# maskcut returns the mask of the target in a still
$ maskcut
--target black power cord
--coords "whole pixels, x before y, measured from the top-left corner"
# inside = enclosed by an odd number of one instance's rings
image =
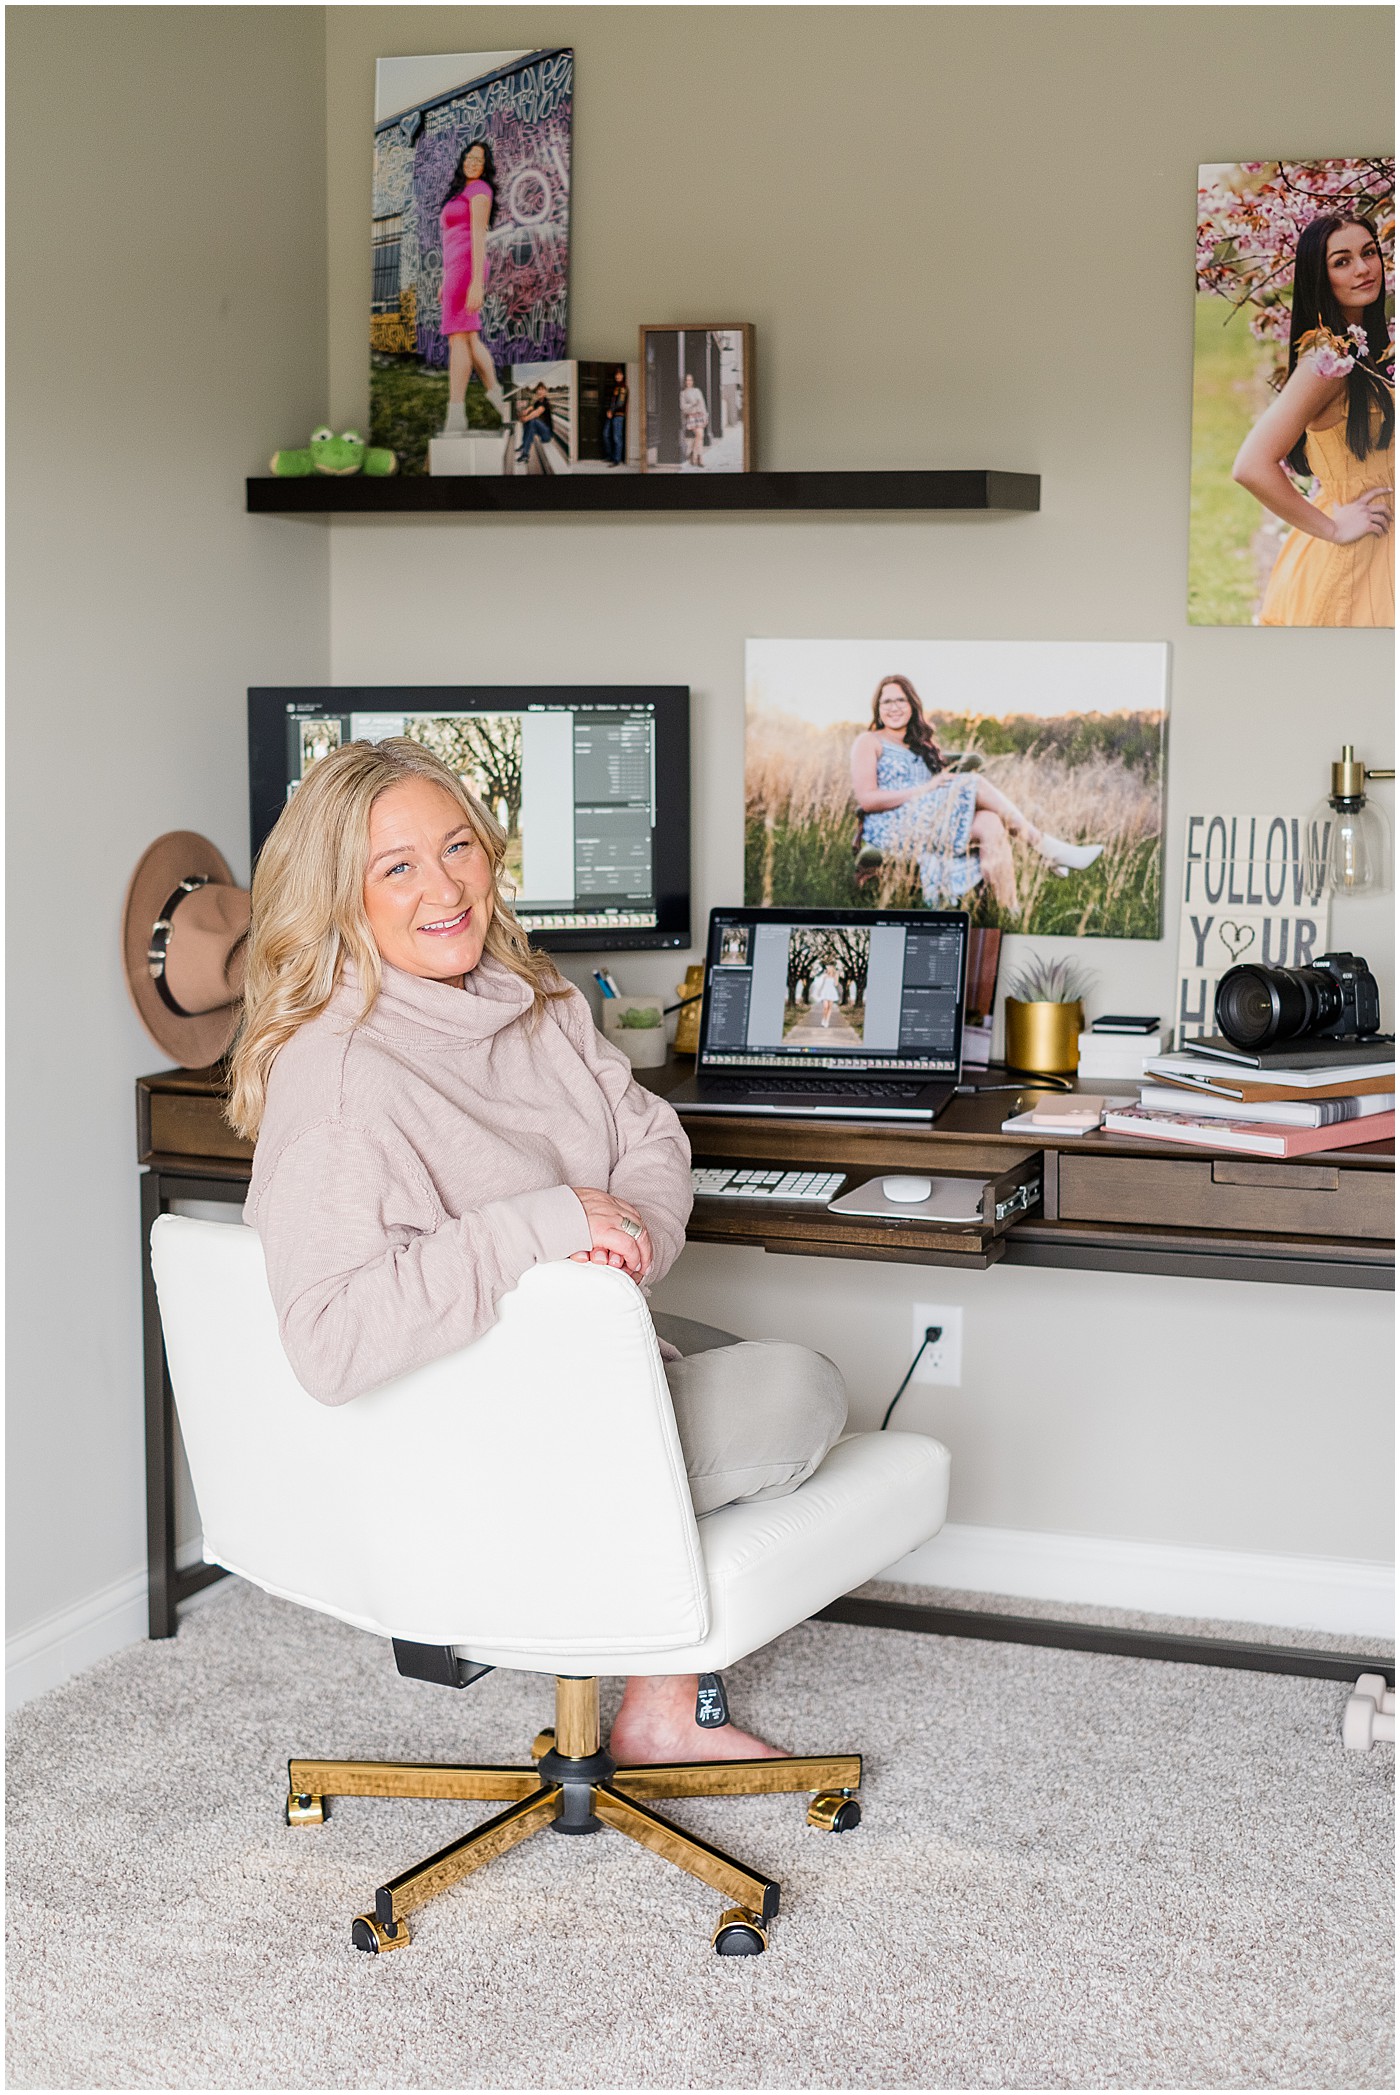
[[[1077,1086],[1071,1078],[1055,1075],[1026,1075],[1015,1082],[1001,1083],[959,1083],[955,1088],[955,1096],[976,1097],[984,1093],[996,1092],[1048,1090],[1065,1093],[1073,1093]]]
[[[879,1430],[883,1431],[887,1428],[895,1407],[911,1380],[924,1353],[930,1344],[936,1344],[943,1336],[943,1327],[932,1325],[926,1327],[923,1339],[907,1371],[887,1409]]]

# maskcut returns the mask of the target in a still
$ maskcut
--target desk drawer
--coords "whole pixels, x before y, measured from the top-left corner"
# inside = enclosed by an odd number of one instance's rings
[[[232,1130],[223,1116],[222,1099],[217,1096],[175,1092],[153,1092],[149,1101],[149,1152],[176,1157],[233,1159],[251,1159],[254,1146]]]
[[[1392,1172],[1348,1168],[1324,1162],[1297,1163],[1241,1157],[1221,1158],[1100,1157],[1062,1153],[1059,1162],[1059,1214],[1061,1219],[1268,1234],[1390,1240],[1394,1233],[1394,1180]]]
[[[861,1215],[776,1201],[698,1196],[686,1233],[692,1241],[761,1244],[766,1251],[985,1266],[1002,1257],[1004,1237],[1024,1215],[1040,1212],[1043,1203],[1044,1153],[1003,1149],[988,1156],[989,1169],[940,1171],[944,1158],[929,1161],[927,1135],[881,1130],[866,1132],[796,1122],[792,1130],[761,1129],[768,1152],[722,1147],[726,1136],[751,1128],[752,1123],[734,1124],[734,1130],[711,1126],[699,1131],[709,1150],[695,1155],[696,1166],[734,1165],[741,1156],[744,1168],[840,1168],[846,1172],[848,1193],[866,1180],[915,1168],[936,1175],[975,1178],[982,1184],[980,1220],[965,1225],[931,1222],[914,1215]],[[806,1144],[806,1154],[781,1154],[785,1139]]]

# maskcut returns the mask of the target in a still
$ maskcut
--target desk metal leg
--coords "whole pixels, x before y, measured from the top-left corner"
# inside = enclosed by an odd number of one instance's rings
[[[149,1626],[150,1639],[169,1638],[176,1633],[174,1465],[174,1413],[151,1261],[150,1240],[152,1225],[168,1206],[158,1173],[147,1170],[140,1179],[142,1264]]]
[[[173,1194],[159,1172],[147,1169],[140,1177],[142,1255],[149,1636],[152,1640],[173,1637],[178,1629],[178,1603],[226,1575],[221,1565],[201,1564],[181,1573],[176,1562],[175,1476],[176,1422],[151,1261],[150,1238],[153,1222],[168,1209],[172,1197],[227,1199],[229,1190],[217,1182],[212,1186],[176,1180]]]
[[[1393,1688],[1395,1661],[1362,1653],[1210,1638],[1185,1634],[1119,1628],[847,1595],[820,1611],[815,1619],[947,1636],[1031,1644],[1070,1650],[1352,1682],[1364,1672],[1379,1674]]]

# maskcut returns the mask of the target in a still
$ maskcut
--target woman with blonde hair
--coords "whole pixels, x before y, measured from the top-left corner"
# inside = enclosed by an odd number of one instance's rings
[[[691,1199],[689,1147],[672,1108],[634,1082],[628,1061],[596,1032],[587,1003],[528,942],[501,891],[506,837],[453,771],[411,739],[348,743],[311,768],[265,843],[254,875],[243,1023],[232,1057],[229,1120],[256,1144],[245,1218],[260,1234],[284,1349],[300,1381],[317,1400],[336,1405],[470,1343],[495,1321],[500,1300],[533,1264],[566,1257],[622,1268],[640,1285],[660,1278],[681,1252]],[[845,1389],[832,1363],[798,1345],[741,1343],[707,1327],[656,1318],[696,1511],[791,1491],[816,1469],[845,1423]],[[765,1756],[781,1750],[733,1728],[695,1725],[695,1676],[630,1680],[612,1732],[613,1749],[626,1761]]]
[[[809,990],[809,1006],[820,1009],[819,1025],[824,1029],[830,1026],[832,1014],[840,1005],[842,994],[841,984],[829,965],[824,963],[814,977]]]

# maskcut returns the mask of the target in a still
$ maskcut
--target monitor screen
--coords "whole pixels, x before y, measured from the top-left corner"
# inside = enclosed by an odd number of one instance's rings
[[[547,948],[580,951],[649,947],[689,946],[689,691],[683,686],[258,688],[248,691],[252,854],[253,858],[312,764],[345,742],[407,736],[441,756],[485,804],[507,832],[506,869],[516,891],[512,907],[534,941]]]
[[[700,1061],[705,1071],[782,1069],[792,1074],[867,1071],[933,1076],[958,1073],[969,918],[962,912],[737,910],[712,912]]]

